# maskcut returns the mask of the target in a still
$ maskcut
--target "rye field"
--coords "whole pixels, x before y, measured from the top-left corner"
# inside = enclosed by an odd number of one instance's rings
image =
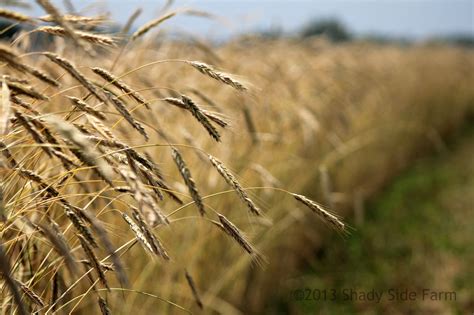
[[[0,16],[28,28],[0,43],[1,100],[0,105],[0,309],[3,314],[261,314],[405,313],[442,314],[473,311],[472,282],[466,280],[465,260],[474,255],[465,249],[473,238],[467,225],[460,234],[449,220],[431,221],[432,217],[472,216],[474,191],[455,179],[472,171],[472,141],[464,141],[463,158],[450,157],[452,139],[472,136],[474,105],[474,50],[443,44],[397,45],[358,41],[335,44],[320,36],[308,39],[247,36],[216,45],[195,39],[177,40],[168,38],[162,28],[177,15],[212,17],[201,11],[168,7],[155,19],[137,26],[133,16],[118,33],[98,32],[103,24],[111,23],[105,16],[69,15],[45,0],[34,2],[45,14],[31,17],[8,6],[0,8]],[[409,287],[422,269],[426,279],[436,278],[433,288],[457,291],[458,301],[442,301],[434,306],[428,302],[371,304],[354,301],[295,301],[294,290],[348,288],[362,283],[366,288],[390,286],[422,290],[427,281]],[[460,193],[449,193],[440,203],[452,212],[427,212],[425,203],[410,207],[418,194],[391,195],[385,189],[405,185],[399,177],[422,159],[436,154],[446,157],[447,165],[464,165],[443,172]],[[462,248],[440,264],[433,256],[441,249],[424,246],[424,238],[452,250],[451,235]],[[438,195],[449,189],[442,186],[425,191],[426,199],[437,203]],[[407,249],[396,242],[409,235],[409,252],[382,251],[385,247]],[[435,278],[445,266],[458,266],[446,277]],[[430,160],[422,170],[424,175],[439,165]],[[431,187],[431,182],[415,181],[413,189]],[[441,234],[446,227],[448,241],[429,237]],[[379,270],[366,262],[376,256],[375,266],[389,266]]]

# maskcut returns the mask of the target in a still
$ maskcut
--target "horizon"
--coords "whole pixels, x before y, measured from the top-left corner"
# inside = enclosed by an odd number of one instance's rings
[[[280,29],[286,34],[294,34],[311,21],[331,18],[341,22],[348,30],[356,36],[378,35],[394,38],[404,38],[414,40],[420,40],[433,37],[456,35],[467,35],[474,36],[474,1],[466,0],[445,1],[439,0],[417,0],[411,1],[399,0],[371,1],[367,0],[303,1],[263,1],[247,0],[241,1],[229,0],[225,1],[207,0],[184,0],[175,2],[172,8],[186,7],[211,13],[218,17],[217,21],[181,15],[163,24],[163,28],[181,31],[212,39],[224,39],[243,34]],[[123,24],[136,9],[141,7],[144,11],[134,24],[135,28],[158,16],[160,8],[166,1],[142,1],[118,0],[114,1],[106,0],[98,1],[86,0],[80,1],[71,1],[79,13],[92,14],[110,12],[112,20]],[[23,11],[36,15],[44,14],[35,3],[33,9]],[[63,1],[52,1],[64,10]]]

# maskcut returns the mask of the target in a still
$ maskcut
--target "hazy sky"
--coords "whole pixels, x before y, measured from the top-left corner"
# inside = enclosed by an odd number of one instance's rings
[[[192,32],[207,36],[225,36],[250,30],[267,29],[271,26],[280,26],[286,31],[295,31],[311,18],[330,17],[336,17],[358,34],[376,33],[397,36],[406,36],[414,38],[422,38],[439,34],[466,33],[474,34],[474,0],[324,0],[303,1],[261,0],[176,0],[174,7],[190,7],[207,11],[222,17],[224,22],[214,22],[194,17],[182,17],[171,20],[165,25],[169,28]],[[130,0],[104,0],[100,1],[80,0],[71,0],[78,9],[82,9],[94,3],[99,7],[108,9],[116,20],[124,22],[137,6],[143,8],[144,12],[137,23],[141,24],[158,15],[159,9],[165,0],[134,1]]]

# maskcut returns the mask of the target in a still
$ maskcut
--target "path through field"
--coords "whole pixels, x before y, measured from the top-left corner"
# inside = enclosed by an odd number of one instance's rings
[[[471,242],[474,230],[474,128],[471,127],[453,142],[448,144],[445,151],[421,160],[389,185],[381,195],[367,207],[364,224],[344,241],[334,238],[334,246],[319,253],[302,283],[311,290],[321,290],[304,301],[290,300],[289,312],[299,314],[470,314],[474,311],[474,267],[474,247]],[[383,294],[378,301],[376,293]]]

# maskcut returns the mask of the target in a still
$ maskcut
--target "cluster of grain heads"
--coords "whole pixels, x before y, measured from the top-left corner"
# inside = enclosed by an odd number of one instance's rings
[[[169,260],[170,258],[167,252],[162,244],[154,234],[151,228],[145,221],[141,215],[140,212],[133,208],[133,219],[125,213],[122,214],[122,216],[129,226],[135,235],[137,239],[148,252],[154,256],[163,258],[165,260]]]
[[[53,125],[60,134],[75,147],[70,150],[85,164],[93,167],[97,174],[107,182],[111,184],[114,171],[104,159],[100,158],[99,153],[92,148],[88,139],[73,125],[58,118],[46,117],[45,119],[49,124]]]
[[[12,48],[4,44],[0,44],[0,61],[6,62],[10,67],[16,70],[22,74],[30,74],[42,81],[54,87],[59,87],[59,83],[55,79],[51,78],[48,74],[27,64],[22,60],[19,53]],[[25,85],[29,83],[29,81],[25,79],[17,78],[12,78],[9,76],[7,76],[6,80],[13,83]]]
[[[95,87],[95,85],[80,72],[77,70],[76,66],[69,61],[65,58],[61,57],[56,54],[48,52],[42,53],[49,59],[53,62],[61,67],[65,70],[81,84],[93,95],[100,101],[107,105],[107,99],[103,93]]]
[[[121,167],[119,171],[123,178],[130,188],[130,192],[133,194],[134,198],[138,204],[139,211],[145,216],[147,222],[152,226],[156,226],[160,224],[168,225],[169,221],[161,209],[156,202],[154,198],[145,187],[136,174],[136,171],[126,169],[125,167]]]
[[[247,87],[229,74],[218,70],[207,63],[180,59],[158,60],[133,69],[125,61],[120,70],[109,64],[104,55],[100,67],[89,64],[96,61],[83,54],[96,45],[108,47],[107,53],[117,54],[117,60],[129,57],[116,50],[116,38],[94,33],[92,26],[103,21],[104,17],[86,17],[73,14],[63,15],[49,0],[36,0],[48,15],[36,18],[0,8],[0,16],[20,22],[53,24],[37,26],[33,31],[71,39],[81,50],[73,53],[67,48],[30,54],[10,46],[22,47],[20,37],[18,45],[0,45],[1,79],[0,132],[1,173],[0,194],[0,232],[4,246],[0,244],[0,267],[3,278],[19,313],[65,311],[71,301],[87,299],[76,287],[87,286],[102,314],[111,314],[108,303],[113,283],[107,276],[111,271],[123,287],[130,285],[125,271],[127,267],[119,257],[138,242],[157,264],[169,261],[164,267],[180,262],[178,243],[190,235],[179,235],[174,231],[175,215],[186,206],[168,182],[167,169],[161,170],[160,154],[171,152],[172,162],[163,167],[177,170],[187,189],[186,195],[196,207],[200,215],[188,218],[194,220],[211,221],[259,264],[264,263],[264,258],[236,225],[208,204],[204,204],[206,187],[198,188],[196,181],[200,174],[192,158],[176,149],[183,147],[177,140],[179,126],[173,124],[170,130],[149,123],[165,103],[184,110],[185,116],[170,110],[177,119],[194,119],[202,132],[188,133],[187,140],[198,152],[202,163],[211,169],[208,162],[234,191],[253,215],[262,216],[262,212],[235,175],[217,158],[208,154],[197,135],[207,132],[202,139],[215,146],[222,141],[221,128],[228,128],[229,122],[216,101],[197,88],[159,87],[170,93],[157,92],[158,99],[151,98],[147,87],[153,86],[134,72],[149,65],[172,61],[183,64],[186,71],[193,72],[190,66],[201,73],[240,92],[248,91]],[[198,11],[184,10],[167,13],[141,27],[129,37],[129,44],[140,44],[137,40],[178,13],[210,17]],[[306,205],[338,230],[344,230],[344,224],[320,205],[302,196],[293,194],[296,199]],[[198,307],[203,310],[204,305],[195,280],[184,266],[180,265],[179,272],[184,271],[185,280]],[[31,274],[27,273],[21,255],[34,254],[22,249],[29,242],[42,264],[30,264]],[[114,243],[124,235],[115,235],[116,226],[128,225],[126,232],[134,238],[120,247]],[[276,180],[261,166],[258,171],[274,188]],[[165,228],[173,233],[173,239],[167,239],[160,233]],[[134,129],[149,143],[141,146],[142,138],[134,139]],[[95,81],[87,76],[89,69],[103,82]],[[140,107],[147,107],[150,118],[141,116]],[[155,150],[153,155],[143,152],[146,145]],[[152,130],[167,143],[157,143]],[[203,106],[184,93],[190,92]],[[152,107],[153,99],[164,102]],[[216,221],[209,219],[214,212],[218,215]],[[60,69],[63,75],[53,72]],[[119,220],[112,219],[119,213]],[[34,59],[34,55],[45,56]],[[240,95],[229,89],[229,93]]]
[[[90,48],[80,37],[68,21],[65,20],[59,9],[54,6],[49,0],[36,0],[37,3],[50,15],[52,20],[59,25],[57,29],[63,29],[63,35],[66,35],[73,40],[74,43],[80,47],[86,52],[92,55],[95,55]]]

